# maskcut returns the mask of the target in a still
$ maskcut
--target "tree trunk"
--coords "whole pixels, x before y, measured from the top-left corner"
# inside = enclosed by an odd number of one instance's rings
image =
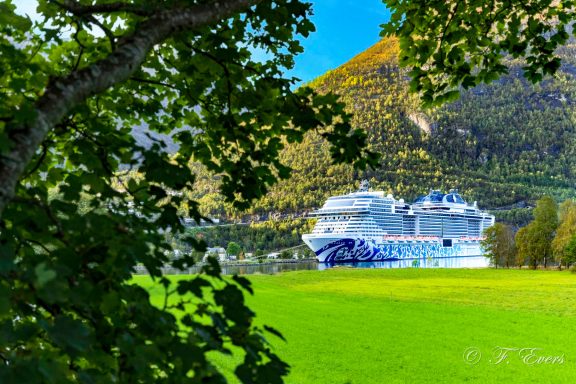
[[[8,122],[5,130],[11,142],[10,150],[0,155],[0,219],[5,208],[14,196],[16,186],[25,169],[49,131],[60,122],[77,106],[93,95],[101,93],[113,86],[126,80],[139,68],[152,48],[176,33],[209,25],[247,9],[261,0],[221,0],[217,2],[184,8],[174,8],[158,12],[141,23],[131,35],[123,36],[115,50],[106,57],[84,69],[70,73],[68,76],[51,81],[43,94],[35,103],[33,114],[25,124]],[[79,6],[76,10],[68,9],[79,13],[83,9],[93,12],[90,7]]]

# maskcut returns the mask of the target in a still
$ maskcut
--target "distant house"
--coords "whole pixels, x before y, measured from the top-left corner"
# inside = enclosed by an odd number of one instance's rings
[[[270,253],[267,255],[267,259],[278,259],[280,254],[281,253],[275,252],[274,253]]]
[[[206,253],[219,253],[217,254],[224,253],[225,255],[226,251],[225,248],[221,247],[208,247]]]
[[[203,258],[203,262],[207,260],[208,256],[212,256],[216,257],[220,261],[226,261],[227,259],[226,251],[224,248],[220,247],[208,247],[206,252]]]

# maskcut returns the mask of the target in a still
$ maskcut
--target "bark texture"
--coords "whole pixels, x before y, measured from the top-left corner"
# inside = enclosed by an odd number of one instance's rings
[[[16,186],[26,167],[50,130],[61,121],[77,106],[90,97],[103,92],[113,86],[126,80],[139,68],[152,48],[176,33],[186,30],[191,30],[211,24],[245,10],[261,0],[220,0],[210,4],[179,8],[168,9],[158,12],[141,22],[132,34],[121,38],[120,42],[108,57],[68,76],[51,81],[43,95],[35,102],[34,115],[26,125],[7,124],[6,129],[11,141],[11,149],[0,156],[0,218],[6,206],[14,197]],[[129,11],[120,7],[121,3],[116,3],[117,8],[109,6],[105,9],[83,7],[68,1],[63,7],[73,13],[81,14],[122,11]]]

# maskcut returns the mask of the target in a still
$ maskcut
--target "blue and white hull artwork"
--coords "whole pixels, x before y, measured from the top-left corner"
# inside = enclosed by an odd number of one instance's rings
[[[405,204],[402,199],[396,200],[390,195],[385,197],[383,192],[369,192],[367,183],[363,182],[358,192],[329,198],[322,208],[311,214],[319,218],[312,233],[303,235],[303,241],[314,252],[319,262],[331,263],[375,261],[472,256],[481,256],[483,252],[480,243],[483,231],[494,223],[494,217],[477,209],[476,203],[469,205],[452,189],[448,195],[434,191],[418,199],[411,205]]]
[[[330,238],[320,239],[307,237],[310,235],[304,235],[303,240],[316,255],[318,261],[327,263],[346,262],[360,262],[411,259],[438,258],[483,255],[478,241],[462,239],[461,243],[454,243],[450,246],[444,246],[438,241],[426,241],[410,240],[399,242],[378,242],[374,239],[350,238]]]

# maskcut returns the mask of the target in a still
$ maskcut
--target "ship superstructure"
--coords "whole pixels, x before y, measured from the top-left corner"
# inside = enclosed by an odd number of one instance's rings
[[[320,262],[378,261],[376,260],[435,257],[476,256],[482,255],[480,243],[484,229],[494,224],[494,216],[480,210],[476,202],[468,205],[456,190],[451,190],[446,194],[431,189],[427,195],[419,197],[413,204],[406,204],[403,199],[396,200],[392,195],[379,191],[370,191],[368,181],[363,181],[358,191],[340,196],[330,197],[322,208],[312,213],[318,219],[312,233],[303,235],[303,240],[315,253]]]

